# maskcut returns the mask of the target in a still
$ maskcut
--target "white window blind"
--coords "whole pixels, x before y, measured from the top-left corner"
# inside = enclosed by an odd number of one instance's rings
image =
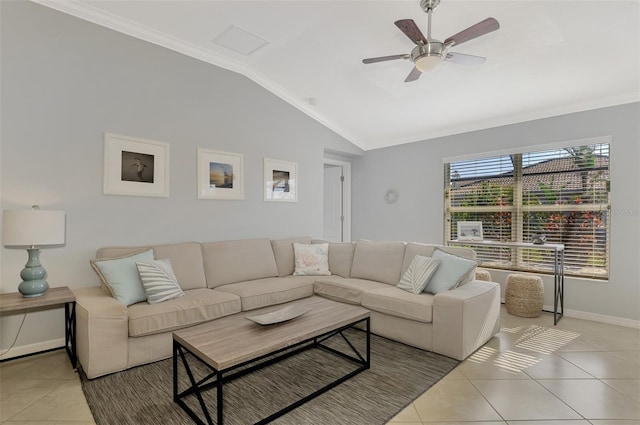
[[[457,221],[482,221],[485,240],[530,242],[534,234],[545,234],[548,243],[561,243],[565,245],[565,274],[607,279],[609,266],[609,143],[596,144],[497,156],[445,164],[445,226],[447,239],[457,239]],[[487,247],[474,247],[484,266],[516,270],[550,273],[553,269],[553,252],[541,250]]]

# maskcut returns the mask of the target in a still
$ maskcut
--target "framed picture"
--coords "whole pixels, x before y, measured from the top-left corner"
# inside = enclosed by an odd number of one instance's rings
[[[134,196],[169,197],[169,144],[161,142],[105,133],[104,146],[104,167],[103,188],[104,194]]]
[[[457,228],[458,240],[463,241],[479,241],[483,240],[483,230],[481,221],[461,221],[457,223]]]
[[[236,200],[240,200],[244,199],[243,158],[243,154],[204,149],[199,148],[197,151],[197,183],[198,199]]]
[[[263,188],[265,201],[280,202],[297,202],[297,163],[293,162],[264,158],[264,184]]]

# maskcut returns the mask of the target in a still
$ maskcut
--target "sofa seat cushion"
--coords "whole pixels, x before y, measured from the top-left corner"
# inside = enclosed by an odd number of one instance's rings
[[[215,289],[218,291],[223,291],[238,296],[241,300],[241,305],[242,311],[246,311],[287,302],[313,295],[313,280],[297,278],[293,276],[282,278],[269,278],[253,280],[220,286]]]
[[[318,277],[314,284],[314,293],[321,296],[337,301],[352,304],[360,305],[362,300],[362,294],[366,291],[379,288],[388,287],[390,286],[384,283],[368,280],[351,278],[347,279],[335,277],[326,277],[328,278]]]
[[[391,287],[387,285],[383,288],[373,289],[365,292],[362,297],[362,306],[371,310],[393,316],[425,323],[431,323],[433,318],[433,305],[434,295],[426,293],[414,294],[395,287]]]
[[[138,303],[128,307],[129,336],[136,337],[176,330],[242,311],[239,297],[229,293],[208,289],[194,289],[185,291],[185,295],[159,304]]]

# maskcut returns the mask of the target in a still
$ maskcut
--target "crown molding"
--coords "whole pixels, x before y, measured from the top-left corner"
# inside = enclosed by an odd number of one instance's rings
[[[640,102],[640,93],[636,92],[579,103],[564,105],[561,107],[552,107],[515,115],[509,115],[462,125],[457,125],[445,128],[438,131],[419,133],[414,135],[377,144],[369,144],[366,150],[372,150],[385,148],[405,144],[423,141],[466,133],[511,125],[521,123],[598,109],[632,103]]]

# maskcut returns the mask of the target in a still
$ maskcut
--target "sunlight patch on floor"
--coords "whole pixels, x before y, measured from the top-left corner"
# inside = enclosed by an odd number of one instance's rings
[[[564,346],[581,335],[580,333],[563,330],[547,328],[542,326],[530,326],[520,338],[515,342],[516,347],[525,349],[542,354],[551,354]]]
[[[512,351],[507,351],[502,353],[495,359],[493,363],[498,366],[509,371],[516,372],[521,372],[527,368],[534,365],[541,360],[533,356],[528,355]]]
[[[516,348],[523,349],[535,353],[547,355],[551,354],[580,336],[580,333],[552,328],[538,325],[525,326],[502,327],[501,332],[508,334],[521,334],[516,340],[514,344]],[[467,361],[478,364],[492,364],[509,373],[519,373],[536,364],[542,360],[534,355],[532,355],[511,350],[507,350],[502,352],[494,348],[484,346],[467,359]]]
[[[478,364],[490,363],[510,373],[519,373],[531,366],[539,362],[541,360],[533,356],[508,350],[501,353],[496,349],[485,346],[474,353],[467,361]]]
[[[485,346],[478,350],[471,356],[468,359],[469,362],[481,364],[486,362],[490,360],[497,352],[498,350]]]

